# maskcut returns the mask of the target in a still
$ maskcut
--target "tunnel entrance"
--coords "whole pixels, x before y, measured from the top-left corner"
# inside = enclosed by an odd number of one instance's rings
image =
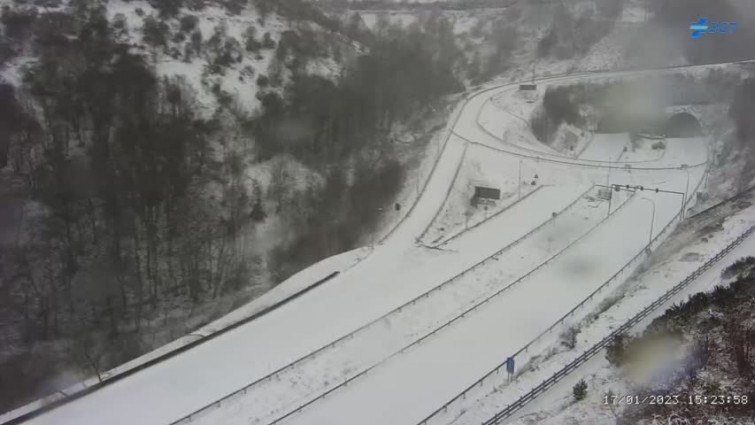
[[[686,112],[685,112],[675,114],[668,119],[664,127],[663,132],[667,138],[677,138],[698,137],[703,134],[701,124],[695,116]]]

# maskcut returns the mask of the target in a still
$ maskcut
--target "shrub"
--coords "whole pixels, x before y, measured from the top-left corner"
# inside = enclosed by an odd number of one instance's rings
[[[181,43],[185,41],[186,39],[186,34],[182,32],[177,32],[173,37],[173,39],[172,39],[174,43]]]
[[[251,26],[246,29],[244,36],[244,42],[246,51],[251,52],[257,52],[261,49],[262,45],[256,38],[256,27]]]
[[[185,0],[185,7],[186,7],[190,10],[195,11],[199,11],[204,10],[204,9],[207,5],[208,2],[205,0]]]
[[[159,13],[161,18],[172,18],[177,16],[180,10],[183,6],[183,0],[150,0],[149,2]]]
[[[166,46],[170,29],[166,23],[158,20],[151,16],[147,16],[144,20],[143,28],[142,29],[143,39],[145,43],[153,47]]]
[[[184,15],[180,20],[180,31],[183,32],[188,33],[194,30],[197,26],[198,22],[198,18],[193,15]]]
[[[626,347],[628,342],[626,337],[622,334],[617,334],[613,340],[606,348],[606,357],[610,364],[616,367],[621,366],[625,361],[627,356],[626,354],[627,352]]]
[[[270,83],[269,79],[266,75],[262,74],[261,74],[257,77],[256,82],[259,88],[266,88],[269,84]]]
[[[197,30],[191,34],[190,38],[190,42],[195,52],[200,53],[202,49],[203,41],[203,37],[201,31]]]
[[[658,141],[652,144],[652,149],[655,150],[662,150],[666,148],[666,144],[662,141]]]
[[[74,36],[76,32],[76,27],[75,18],[70,14],[58,12],[49,12],[41,15],[37,21],[34,29],[35,37],[35,42],[37,46],[42,48],[49,47],[57,49],[61,46],[67,45],[69,41],[69,37]],[[117,39],[128,36],[128,29],[122,14],[116,14],[113,19],[112,27],[113,29],[113,34]]]
[[[732,264],[722,271],[722,277],[726,279],[734,277],[744,273],[745,272],[752,270],[753,266],[755,266],[755,257],[749,256],[747,257],[741,258]]]
[[[247,4],[247,0],[226,0],[223,2],[229,14],[235,15],[239,15],[243,11]]]
[[[540,141],[547,144],[551,141],[554,134],[558,126],[543,109],[539,108],[535,112],[532,117],[530,122],[530,126],[536,138]]]
[[[580,126],[584,120],[580,114],[578,105],[572,101],[569,88],[565,87],[549,87],[546,91],[543,100],[543,104],[547,113],[557,123],[565,122],[574,125]]]
[[[277,46],[275,42],[272,38],[270,34],[271,33],[266,32],[263,36],[262,47],[265,49],[273,49]]]
[[[574,399],[577,401],[581,401],[582,400],[586,397],[587,389],[587,385],[583,378],[578,383],[574,385],[573,390]]]
[[[30,36],[34,24],[38,17],[37,10],[32,8],[26,9],[11,9],[5,5],[0,20],[5,27],[5,35],[10,38],[19,40],[21,39],[25,39]]]
[[[544,57],[550,55],[553,49],[558,42],[558,38],[556,32],[552,29],[550,29],[546,36],[541,39],[538,43],[537,52],[538,57]]]
[[[124,40],[128,37],[129,33],[128,24],[127,19],[125,15],[121,13],[117,13],[113,18],[111,26],[113,31],[114,36],[118,39]]]
[[[561,344],[565,346],[566,348],[570,349],[574,349],[576,345],[576,337],[580,330],[574,327],[569,327],[561,336]]]

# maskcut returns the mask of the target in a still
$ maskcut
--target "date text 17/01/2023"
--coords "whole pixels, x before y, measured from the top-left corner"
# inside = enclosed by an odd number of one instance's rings
[[[684,395],[680,394],[636,395],[630,395],[604,394],[603,399],[603,404],[608,405],[707,405],[744,405],[749,403],[750,401],[747,395]]]

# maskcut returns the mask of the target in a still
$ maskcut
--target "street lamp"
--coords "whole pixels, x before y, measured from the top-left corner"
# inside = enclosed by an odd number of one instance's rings
[[[655,218],[655,212],[656,206],[654,200],[647,198],[644,197],[639,199],[644,200],[651,202],[652,206],[652,217],[650,225],[649,241],[648,246],[652,243],[653,233],[653,229]]]
[[[684,217],[684,213],[686,208],[689,186],[690,175],[689,172],[689,168],[687,164],[682,164],[681,168],[685,170],[686,172],[686,182],[684,195],[683,199],[683,203],[682,210],[680,214],[681,219],[685,218]]]
[[[611,186],[610,183],[610,177],[611,165],[609,164],[607,168],[607,175],[606,182],[606,186]]]
[[[523,159],[520,158],[519,162],[518,177],[518,199],[521,200],[521,175]]]

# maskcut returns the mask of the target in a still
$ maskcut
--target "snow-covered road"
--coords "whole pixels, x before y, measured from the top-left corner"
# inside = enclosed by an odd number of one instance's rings
[[[529,342],[591,293],[645,247],[649,234],[637,230],[637,217],[648,216],[648,206],[634,198],[628,205],[617,212],[614,218],[572,247],[567,253],[527,278],[526,282],[516,286],[503,297],[470,314],[456,326],[390,362],[357,383],[349,385],[348,389],[325,399],[304,412],[291,417],[290,423],[314,425],[339,423],[348,424],[416,424],[432,411]],[[663,222],[670,220],[677,211],[678,198],[670,195],[654,196],[657,207],[664,216],[656,218]]]
[[[523,122],[490,102],[490,97],[513,93],[511,84],[479,92],[464,102],[427,185],[406,219],[362,261],[320,287],[258,319],[185,352],[32,419],[33,424],[145,424],[166,425],[207,406],[201,413],[186,418],[203,423],[269,423],[296,410],[286,421],[304,424],[414,424],[507,356],[521,348],[627,263],[645,244],[681,210],[683,197],[675,193],[642,191],[631,197],[624,191],[616,195],[607,220],[609,204],[585,193],[596,184],[640,185],[667,191],[692,193],[704,176],[707,151],[704,139],[668,140],[665,155],[628,167],[610,161],[618,157],[615,146],[601,147],[601,138],[595,137],[583,158],[566,158],[526,137],[530,133]],[[504,172],[517,173],[516,163],[523,159],[538,172],[542,188],[475,229],[456,238],[441,250],[428,249],[417,243],[446,202],[468,146],[476,146],[508,160]],[[232,398],[217,402],[240,389],[246,389]],[[519,137],[500,138],[506,131]],[[429,333],[435,334],[420,343],[416,342]],[[353,378],[343,389],[338,384]]]

